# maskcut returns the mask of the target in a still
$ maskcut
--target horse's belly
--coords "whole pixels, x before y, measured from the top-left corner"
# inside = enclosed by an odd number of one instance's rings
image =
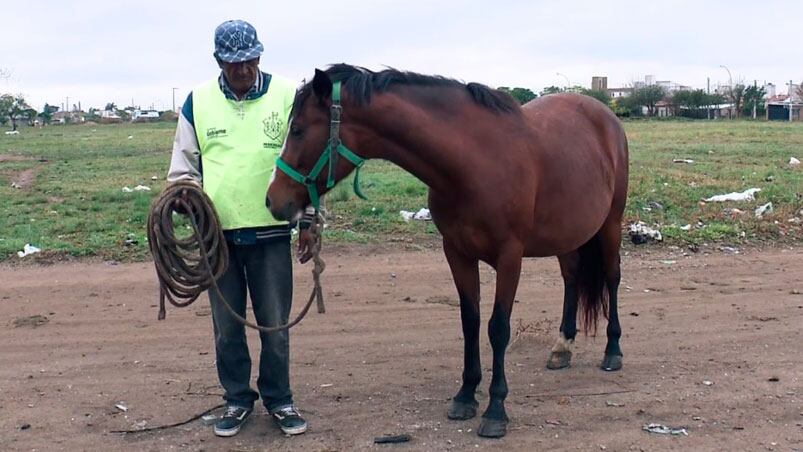
[[[561,255],[577,249],[588,241],[600,230],[610,211],[613,196],[612,192],[581,193],[557,203],[542,202],[536,207],[532,233],[525,247],[526,256],[539,257]]]

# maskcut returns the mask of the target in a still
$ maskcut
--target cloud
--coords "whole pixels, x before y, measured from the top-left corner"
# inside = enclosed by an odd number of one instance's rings
[[[68,2],[47,0],[35,2],[12,2],[4,8],[4,36],[15,37],[0,49],[0,65],[14,72],[10,82],[0,81],[0,91],[24,92],[34,106],[80,100],[83,106],[100,106],[110,101],[168,108],[172,103],[172,87],[178,87],[177,99],[183,99],[192,87],[218,74],[212,55],[212,30],[223,20],[239,17],[254,23],[265,46],[262,69],[299,80],[312,74],[314,68],[341,61],[380,69],[383,65],[494,85],[522,86],[537,90],[549,85],[565,85],[564,73],[572,84],[588,85],[592,75],[608,75],[610,86],[627,84],[648,74],[702,88],[710,76],[712,84],[728,82],[727,72],[719,66],[727,64],[735,79],[783,82],[803,79],[803,47],[798,44],[798,24],[803,15],[803,1],[771,1],[758,4],[742,0],[676,1],[665,2],[564,0],[487,2],[469,1],[358,0],[290,2],[236,1],[97,1]]]

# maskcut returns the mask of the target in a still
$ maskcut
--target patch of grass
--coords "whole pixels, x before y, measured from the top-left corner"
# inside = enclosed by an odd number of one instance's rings
[[[53,126],[42,129],[23,129],[21,134],[12,136],[0,135],[0,154],[18,157],[0,164],[0,261],[11,256],[26,243],[75,256],[97,256],[108,259],[135,260],[146,259],[145,223],[152,198],[163,188],[175,126],[170,123],[126,125]],[[626,121],[625,126],[630,145],[630,194],[625,221],[640,221],[659,226],[669,243],[714,241],[801,240],[801,226],[787,221],[803,209],[803,168],[787,166],[790,157],[803,158],[803,124],[742,121]],[[369,161],[363,169],[361,185],[369,200],[361,200],[352,193],[350,177],[325,197],[330,219],[326,241],[337,243],[366,243],[387,241],[438,240],[438,233],[432,222],[402,221],[399,210],[415,211],[427,206],[427,187],[417,179],[386,161]],[[705,197],[754,187],[762,189],[755,201],[740,203],[699,203]],[[21,172],[33,169],[37,174],[32,186],[20,191],[9,186]],[[775,211],[759,220],[753,216],[754,208],[771,201]],[[141,184],[151,187],[151,192],[122,193],[121,187]],[[694,164],[672,164],[674,158],[691,158]],[[125,246],[127,237],[136,240],[136,245]],[[693,227],[687,232],[680,228],[688,223]],[[725,211],[737,207],[743,214]]]

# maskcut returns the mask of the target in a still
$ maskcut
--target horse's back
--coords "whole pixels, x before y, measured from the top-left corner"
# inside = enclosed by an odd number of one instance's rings
[[[623,210],[627,187],[627,143],[621,123],[606,105],[590,97],[574,94],[557,94],[539,98],[525,105],[522,109],[535,138],[532,150],[536,167],[537,193],[535,200],[532,237],[527,247],[527,254],[539,256],[561,254],[575,249],[593,237],[613,210]]]

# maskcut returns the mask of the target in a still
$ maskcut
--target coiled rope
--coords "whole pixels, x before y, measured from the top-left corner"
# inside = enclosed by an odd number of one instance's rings
[[[313,241],[310,245],[314,265],[312,271],[314,286],[308,301],[296,318],[285,325],[271,326],[261,326],[249,321],[234,311],[221,292],[217,281],[226,271],[229,259],[228,249],[219,220],[210,200],[198,184],[187,181],[179,181],[169,185],[153,203],[148,220],[148,233],[149,247],[154,260],[160,286],[159,321],[166,317],[165,298],[175,307],[185,307],[191,304],[206,290],[214,290],[230,314],[241,323],[251,328],[267,333],[289,329],[301,321],[309,310],[313,301],[317,300],[318,313],[325,313],[320,277],[325,268],[325,264],[319,255],[321,244],[322,217],[318,212],[309,230]],[[176,236],[173,218],[174,212],[184,215],[191,224],[193,234],[183,239]]]

